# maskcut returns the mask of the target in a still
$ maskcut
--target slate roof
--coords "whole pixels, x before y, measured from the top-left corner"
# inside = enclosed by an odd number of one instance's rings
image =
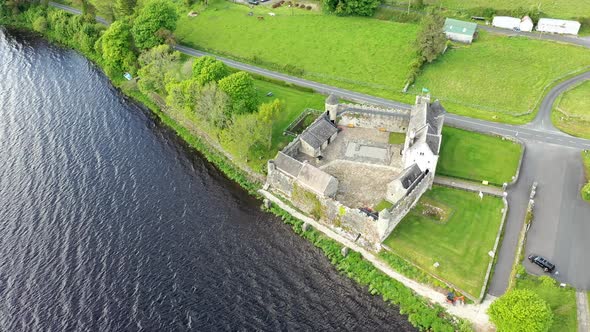
[[[436,155],[438,155],[440,147],[441,140],[441,136],[439,135],[434,135],[428,134],[426,138],[426,143],[429,147],[432,152]]]
[[[400,180],[402,184],[402,185],[406,190],[412,186],[421,176],[422,172],[417,164],[416,163],[411,166],[405,169],[400,176]]]
[[[444,28],[443,28],[446,33],[453,33],[471,36],[474,34],[477,28],[477,24],[475,23],[457,20],[455,19],[447,18],[445,21]]]
[[[303,166],[303,163],[287,155],[280,151],[275,159],[274,158],[274,163],[277,168],[282,171],[295,178],[298,176],[300,171]]]
[[[437,99],[434,103],[430,104],[427,113],[426,123],[429,125],[428,134],[436,135],[440,135],[442,129],[443,119],[442,115],[446,114],[446,110],[445,110]],[[432,150],[435,151],[437,150]]]
[[[337,105],[339,102],[338,98],[333,94],[330,94],[326,100],[326,104],[333,105]]]
[[[319,194],[325,195],[326,190],[331,181],[336,179],[332,176],[316,167],[313,166],[305,162],[297,178],[299,183]]]
[[[322,144],[338,131],[336,127],[324,116],[322,116],[309,126],[301,135],[301,141],[305,142],[313,148],[320,148]]]

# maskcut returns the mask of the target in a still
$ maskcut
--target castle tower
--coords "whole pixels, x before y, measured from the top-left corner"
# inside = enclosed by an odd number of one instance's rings
[[[335,95],[331,94],[330,94],[326,100],[325,103],[325,109],[332,123],[335,123],[337,117],[338,105],[338,99]]]

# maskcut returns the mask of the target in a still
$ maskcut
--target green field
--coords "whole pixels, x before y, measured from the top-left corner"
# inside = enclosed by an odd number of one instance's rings
[[[529,275],[525,277],[517,280],[516,289],[530,289],[536,293],[549,304],[554,315],[552,324],[550,331],[556,332],[567,331],[577,331],[577,312],[575,290],[570,287],[564,289],[560,288],[555,284],[552,285],[543,283],[541,278]]]
[[[485,180],[492,184],[501,185],[505,182],[512,182],[512,177],[516,174],[522,152],[520,144],[494,136],[486,135],[450,127],[444,127],[440,155],[436,170],[437,174],[481,182]]]
[[[221,0],[213,0],[207,9],[194,19],[182,14],[176,32],[181,43],[221,54],[230,55],[243,60],[270,68],[287,72],[293,72],[308,79],[372,94],[404,97],[400,92],[404,86],[410,64],[415,56],[413,46],[418,26],[411,24],[405,24],[355,17],[324,16],[315,11],[293,9],[293,17],[289,8],[272,9],[261,5],[253,9]],[[277,13],[275,17],[268,16],[269,12]],[[253,16],[247,16],[249,11],[255,11]],[[258,21],[257,16],[265,17]],[[303,76],[298,72],[303,69]],[[414,98],[407,96],[408,101]]]
[[[492,258],[487,254],[493,248],[501,221],[503,204],[500,198],[485,195],[482,201],[476,193],[438,186],[434,186],[432,190],[425,193],[418,204],[402,221],[388,238],[383,242],[398,254],[416,264],[423,269],[448,281],[475,297],[479,297],[489,263]],[[445,211],[449,211],[448,219],[444,222],[419,211],[424,211],[424,202],[429,200],[436,201],[438,206],[445,206]],[[433,267],[434,262],[441,264],[438,268]]]
[[[555,103],[552,115],[552,122],[556,127],[565,132],[572,135],[590,139],[590,81],[586,81],[563,93]]]
[[[518,37],[507,37],[490,34],[480,31],[480,37],[470,46],[461,46],[451,49],[441,58],[433,64],[427,65],[410,91],[417,93],[424,87],[429,88],[433,96],[442,100],[446,109],[453,113],[511,123],[526,123],[534,118],[534,114],[525,115],[528,111],[534,109],[543,95],[543,89],[554,80],[574,71],[590,66],[590,50],[581,47]]]

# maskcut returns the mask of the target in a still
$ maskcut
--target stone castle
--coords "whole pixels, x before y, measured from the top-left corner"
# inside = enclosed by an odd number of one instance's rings
[[[401,220],[416,203],[423,193],[432,186],[440,149],[445,111],[438,101],[431,103],[429,96],[417,96],[415,105],[409,110],[379,108],[372,106],[339,103],[337,98],[332,95],[326,99],[325,110],[317,119],[277,155],[275,159],[268,162],[267,188],[272,192],[281,196],[295,206],[325,224],[337,229],[352,239],[361,241],[367,245],[376,247],[387,238]]]

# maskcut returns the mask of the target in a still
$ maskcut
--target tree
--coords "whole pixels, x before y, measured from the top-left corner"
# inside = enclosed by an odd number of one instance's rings
[[[179,82],[171,82],[166,85],[166,89],[168,93],[166,100],[168,106],[178,111],[193,112],[196,107],[200,92],[200,87],[197,81],[193,79],[185,80]]]
[[[132,37],[130,32],[131,28],[128,23],[121,21],[117,21],[110,25],[110,26],[98,40],[95,46],[96,50],[101,56],[111,75],[113,71],[122,71],[127,70],[133,72],[136,64],[136,56],[131,47]]]
[[[498,332],[506,331],[511,332],[548,331],[552,324],[553,318],[553,314],[548,304],[535,293],[527,289],[522,290],[513,290],[506,293],[490,305],[488,312],[491,320],[496,326]]]
[[[140,78],[138,85],[139,89],[146,94],[153,92],[161,93],[165,92],[165,89],[171,67],[174,62],[179,60],[180,56],[179,52],[173,50],[167,45],[159,45],[141,54],[138,60],[140,67],[138,74]]]
[[[424,61],[429,63],[433,61],[443,52],[446,47],[447,39],[443,31],[444,18],[437,14],[433,13],[434,14],[429,14],[424,17],[422,23],[422,27],[417,37],[417,42],[420,56]]]
[[[263,103],[259,108],[258,113],[258,120],[260,125],[263,126],[266,132],[263,138],[263,142],[268,150],[272,147],[272,130],[275,122],[278,116],[283,109],[283,106],[279,99],[275,99],[275,100],[269,103]]]
[[[340,16],[348,16],[352,15],[363,16],[372,16],[380,4],[380,0],[323,0],[322,6],[325,11],[333,13]]]
[[[195,110],[197,116],[205,120],[217,129],[226,129],[231,123],[230,100],[229,96],[218,88],[214,81],[202,87]]]
[[[233,123],[224,133],[224,141],[233,152],[243,161],[248,161],[248,156],[250,153],[252,148],[263,141],[264,133],[264,129],[259,123],[257,114],[250,113],[252,114],[243,114],[234,117]]]
[[[233,113],[236,114],[250,113],[255,111],[258,104],[258,99],[254,85],[254,82],[250,74],[242,71],[228,76],[220,80],[218,83],[219,88],[229,96],[231,100],[231,108]]]
[[[44,16],[40,16],[36,18],[32,25],[34,30],[38,32],[42,33],[46,32],[47,28],[47,20]]]
[[[217,82],[223,78],[229,75],[229,70],[225,64],[211,56],[204,56],[198,58],[194,60],[193,67],[193,77],[202,85],[211,82]]]
[[[127,16],[132,15],[136,6],[137,2],[136,0],[117,0],[115,1],[114,2],[114,9],[117,16],[118,17],[123,17]]]
[[[136,46],[141,49],[147,49],[163,43],[164,39],[156,34],[162,28],[170,31],[174,31],[176,27],[176,23],[178,16],[174,7],[166,1],[159,0],[149,2],[140,10],[138,15],[134,22],[132,31]]]
[[[105,19],[109,21],[114,21],[115,16],[115,12],[114,3],[112,0],[93,0],[93,3],[96,8],[97,12],[101,15],[104,16]]]
[[[583,186],[583,187],[581,191],[582,198],[587,201],[590,201],[590,182]]]

